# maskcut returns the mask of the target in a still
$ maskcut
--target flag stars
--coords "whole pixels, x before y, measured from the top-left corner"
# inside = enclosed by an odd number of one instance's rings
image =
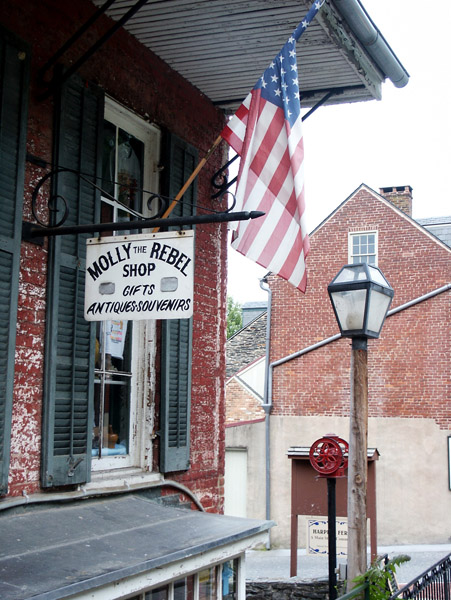
[[[284,111],[286,120],[289,120],[290,124],[294,123],[300,114],[300,99],[298,75],[298,66],[296,56],[296,38],[293,34],[286,44],[270,63],[267,69],[259,80],[258,85],[261,91],[262,97],[273,103]],[[309,24],[309,20],[306,16],[304,23],[305,28]],[[297,31],[302,30],[302,24],[298,27]]]

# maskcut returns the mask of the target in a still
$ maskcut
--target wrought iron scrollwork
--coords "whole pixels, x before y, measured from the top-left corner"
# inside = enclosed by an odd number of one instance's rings
[[[61,172],[67,171],[70,172],[75,172],[74,170],[63,168],[56,168],[43,176],[35,187],[32,194],[31,208],[34,219],[43,227],[58,226],[62,226],[67,219],[69,214],[69,208],[66,199],[60,195],[50,195],[47,202],[49,213],[49,219],[47,224],[39,217],[37,209],[37,203],[40,190],[47,180],[51,180],[56,175]],[[64,213],[61,219],[57,221],[56,216],[59,211],[58,208],[58,199],[62,200],[64,204]]]
[[[39,181],[32,193],[31,206],[32,215],[39,225],[46,228],[53,227],[60,227],[65,223],[69,215],[69,205],[66,199],[62,195],[58,194],[49,195],[47,202],[47,206],[49,214],[49,218],[46,224],[39,215],[37,208],[40,191],[44,184],[55,176],[61,173],[72,173],[91,186],[100,192],[102,196],[110,200],[123,208],[137,219],[147,219],[143,215],[135,211],[111,195],[86,176],[76,170],[64,167],[57,167],[44,175]],[[147,218],[154,219],[161,218],[169,206],[169,198],[160,195],[155,193],[150,193],[147,202],[147,207],[152,216]],[[58,219],[57,217],[60,212],[64,214]],[[59,205],[62,200],[63,210]]]
[[[161,218],[164,214],[168,208],[170,203],[170,199],[155,193],[151,193],[147,201],[147,207],[151,215],[155,211],[151,218]],[[157,206],[154,205],[158,202]]]
[[[226,163],[213,175],[211,183],[214,188],[218,190],[216,193],[211,196],[212,199],[221,198],[221,200],[225,193],[231,193],[227,191],[237,180],[237,176],[229,182],[228,180],[227,173],[228,169],[233,162],[237,159],[239,155],[237,154],[233,157]]]
[[[233,200],[227,210],[198,215],[176,217],[168,216],[171,206],[171,199],[155,193],[143,192],[148,193],[147,206],[150,212],[154,212],[153,217],[147,217],[135,211],[103,190],[94,182],[76,170],[64,167],[57,167],[43,176],[36,186],[32,194],[32,213],[39,225],[24,221],[22,225],[22,236],[25,241],[42,244],[45,237],[89,233],[98,235],[103,232],[112,232],[147,229],[152,228],[156,231],[161,227],[180,227],[200,224],[239,221],[258,218],[265,214],[260,211],[251,211],[231,212],[236,205],[235,196],[225,187],[222,191],[222,195],[230,194]],[[37,207],[39,195],[43,185],[58,173],[72,173],[94,188],[100,191],[102,195],[127,211],[135,220],[80,224],[76,225],[64,225],[69,215],[69,205],[65,198],[58,194],[50,195],[47,201],[49,213],[48,224],[39,217]],[[59,209],[58,205],[61,200],[64,207],[62,217],[58,218]]]

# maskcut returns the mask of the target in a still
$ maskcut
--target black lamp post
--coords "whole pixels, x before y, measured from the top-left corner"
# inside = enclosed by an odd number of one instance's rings
[[[344,266],[328,286],[328,291],[342,337],[352,337],[351,387],[350,427],[348,473],[348,569],[347,578],[350,583],[349,589],[353,587],[352,580],[367,570],[367,535],[366,512],[367,474],[368,397],[367,338],[378,338],[393,297],[395,293],[378,267],[363,263]]]

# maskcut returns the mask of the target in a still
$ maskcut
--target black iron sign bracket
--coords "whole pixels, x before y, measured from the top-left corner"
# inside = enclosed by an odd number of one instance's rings
[[[22,227],[22,239],[33,243],[42,245],[45,237],[89,233],[94,235],[106,232],[133,231],[140,231],[147,229],[188,226],[193,225],[247,220],[257,218],[266,214],[260,211],[231,212],[236,202],[233,201],[228,211],[214,212],[199,215],[178,217],[162,217],[168,207],[170,199],[155,193],[150,193],[147,203],[149,211],[155,213],[153,217],[147,218],[140,214],[132,211],[98,186],[96,183],[75,170],[63,167],[57,167],[42,177],[33,191],[31,205],[32,213],[37,223],[23,222]],[[64,225],[69,215],[68,203],[62,195],[49,195],[47,202],[49,216],[48,223],[43,222],[38,213],[37,206],[40,190],[46,182],[59,173],[65,172],[73,173],[99,191],[110,200],[120,205],[137,218],[128,221],[71,225]]]
[[[122,222],[115,222],[69,226],[48,227],[27,222],[23,222],[22,233],[22,238],[26,241],[38,243],[42,243],[43,238],[47,237],[74,234],[112,232],[136,230],[165,227],[181,227],[191,225],[237,221],[253,219],[263,216],[266,213],[259,211],[244,211],[242,212],[227,212],[198,215],[185,217],[152,218],[140,220],[133,220]]]

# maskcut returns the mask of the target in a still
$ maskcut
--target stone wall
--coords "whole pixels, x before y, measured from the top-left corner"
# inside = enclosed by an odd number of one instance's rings
[[[328,587],[328,581],[322,580],[305,582],[299,581],[284,581],[246,582],[246,598],[249,600],[264,600],[268,599],[275,600],[324,600],[329,598]]]

